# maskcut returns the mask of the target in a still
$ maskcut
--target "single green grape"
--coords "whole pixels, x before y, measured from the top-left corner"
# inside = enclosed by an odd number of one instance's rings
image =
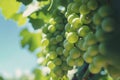
[[[70,54],[71,58],[75,59],[79,57],[80,55],[80,50],[74,47],[74,49],[73,47],[70,51]]]
[[[85,15],[89,13],[90,13],[90,11],[86,4],[83,4],[81,5],[79,10],[80,14]]]
[[[87,7],[91,10],[96,10],[98,6],[98,4],[96,0],[89,0],[87,4]]]
[[[92,63],[93,59],[94,58],[87,53],[89,52],[85,52],[83,56],[83,60],[84,58],[85,62],[90,63]]]
[[[56,30],[55,26],[54,25],[50,25],[48,26],[48,30],[50,33],[54,33]]]
[[[74,44],[70,43],[67,41],[65,41],[63,45],[66,50],[70,51],[74,46]]]
[[[69,32],[67,35],[66,39],[67,39],[69,43],[76,43],[78,40],[78,35],[74,32]]]
[[[102,21],[102,17],[97,13],[95,15],[94,13],[93,19],[93,23],[96,25],[100,25]]]

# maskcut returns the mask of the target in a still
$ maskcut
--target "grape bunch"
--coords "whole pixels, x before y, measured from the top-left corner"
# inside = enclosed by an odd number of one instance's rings
[[[119,44],[119,40],[118,35],[120,34],[118,28],[118,23],[116,20],[116,16],[115,18],[114,13],[115,13],[112,7],[108,1],[96,0],[74,0],[73,2],[69,3],[68,7],[67,5],[67,10],[65,14],[65,18],[66,17],[68,22],[65,26],[65,33],[66,41],[65,39],[64,47],[67,53],[69,50],[69,55],[67,59],[68,64],[72,66],[80,66],[83,65],[84,61],[89,64],[88,70],[93,74],[96,74],[100,72],[102,68],[103,68],[107,69],[111,76],[116,77],[114,78],[120,77],[120,73],[119,56],[118,58],[120,50],[118,48],[117,44],[111,41],[116,41],[113,39],[118,39],[117,42],[115,42]],[[79,59],[79,65],[75,61]],[[112,56],[115,58],[113,60]],[[117,37],[112,37],[115,36]],[[68,45],[69,47],[66,46]],[[116,60],[114,60],[115,59],[116,57]],[[118,49],[115,49],[116,48]]]
[[[83,67],[84,67],[85,64],[88,64],[87,70],[92,74],[96,74],[100,73],[103,68],[107,70],[110,75],[115,78],[120,77],[120,66],[119,59],[120,53],[119,55],[120,50],[119,48],[120,40],[119,36],[120,34],[120,30],[117,18],[115,15],[115,12],[113,7],[110,2],[110,0],[65,0],[64,2],[60,0],[54,0],[54,1],[50,3],[52,4],[45,6],[42,11],[45,13],[46,12],[50,13],[50,18],[48,22],[45,22],[43,26],[40,27],[42,39],[40,42],[41,44],[41,50],[39,54],[36,54],[40,57],[44,57],[44,60],[42,64],[50,68],[50,74],[52,75],[53,79],[54,80],[59,77],[61,78],[66,76],[69,70],[76,69]],[[46,10],[46,7],[48,8],[49,5],[49,9],[50,10]],[[42,21],[44,22],[44,20],[40,20]]]

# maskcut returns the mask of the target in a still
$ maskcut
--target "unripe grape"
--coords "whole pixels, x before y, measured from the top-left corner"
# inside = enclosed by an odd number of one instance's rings
[[[92,74],[96,74],[100,72],[101,70],[101,68],[100,67],[96,67],[94,64],[90,64],[88,68],[89,70]]]
[[[89,0],[87,4],[87,7],[91,10],[96,10],[98,6],[98,4],[96,0]]]
[[[67,41],[65,42],[64,43],[64,48],[69,51],[70,50],[74,47],[74,44],[70,43]]]
[[[80,5],[79,3],[74,2],[71,7],[71,11],[75,13],[79,13],[79,9]]]
[[[53,61],[55,65],[61,65],[62,64],[62,60],[59,58],[55,58]]]
[[[106,36],[107,37],[105,32],[100,28],[96,30],[95,36],[97,40],[97,41],[102,42],[106,40]]]
[[[80,16],[81,24],[90,24],[92,20],[91,16],[87,15],[82,15]]]
[[[89,13],[90,11],[86,4],[82,4],[80,7],[79,12],[80,10],[80,14],[85,15]]]
[[[99,46],[99,50],[100,54],[105,55],[106,55],[107,52],[106,45],[105,43],[100,43]]]
[[[115,20],[111,18],[105,18],[102,22],[102,29],[107,32],[112,32],[115,28]]]
[[[57,42],[61,42],[63,39],[62,35],[57,35],[56,38]]]
[[[99,8],[101,9],[98,10],[98,14],[99,13],[101,17],[105,17],[109,16],[113,14],[113,11],[110,6],[106,5],[103,6]]]
[[[93,19],[93,23],[96,25],[100,25],[102,21],[102,17],[97,13],[95,15],[94,13]]]
[[[68,16],[67,21],[71,24],[72,24],[72,20],[75,18],[79,18],[79,16],[77,14],[73,13],[72,14]]]
[[[56,30],[55,26],[54,25],[50,25],[48,26],[48,30],[50,33],[54,33]]]
[[[48,54],[50,54],[49,57],[51,59],[55,59],[57,57],[57,53],[54,51],[52,51]]]
[[[69,43],[76,43],[78,40],[78,35],[74,32],[69,32],[67,35],[67,39]]]
[[[91,33],[87,33],[89,34],[85,37],[85,43],[88,45],[92,45],[97,43],[96,38],[94,34],[90,32]]]
[[[74,66],[75,63],[74,58],[73,60],[70,56],[68,57],[67,58],[67,64],[70,66]]]
[[[71,24],[69,23],[68,22],[65,26],[65,30],[66,32],[70,32],[71,30]]]
[[[84,53],[83,58],[87,63],[92,63],[93,59],[94,58],[87,53]]]
[[[51,61],[50,60],[47,64],[47,66],[51,69],[53,69],[55,66],[55,64]]]
[[[82,24],[80,20],[80,18],[74,18],[72,21],[72,25],[74,29],[78,29],[81,25]]]
[[[101,55],[98,55],[94,57],[93,60],[93,64],[96,66],[100,67],[104,67],[106,63],[106,61],[105,57]]]
[[[46,46],[45,47],[49,45],[49,40],[45,38],[44,39],[43,38],[41,42],[42,46]]]
[[[88,26],[84,25],[80,27],[78,31],[78,35],[81,37],[85,37],[90,31],[90,28]]]
[[[84,64],[84,60],[80,57],[75,60],[76,66],[82,66]]]
[[[63,55],[66,57],[70,56],[69,55],[69,51],[66,49],[63,50]]]
[[[63,48],[61,47],[57,47],[56,51],[58,55],[62,55],[63,53]]]
[[[74,48],[70,50],[70,54],[71,58],[75,59],[79,57],[80,55],[80,50],[74,47]]]
[[[99,53],[98,46],[97,45],[93,45],[87,48],[89,49],[87,51],[90,56],[95,56]]]

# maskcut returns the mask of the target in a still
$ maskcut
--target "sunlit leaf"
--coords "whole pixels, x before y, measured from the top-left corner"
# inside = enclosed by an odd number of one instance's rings
[[[10,17],[17,13],[18,9],[19,11],[20,3],[15,0],[8,0],[10,1],[6,0],[0,0],[0,8],[2,8],[2,12],[6,19],[12,18]]]

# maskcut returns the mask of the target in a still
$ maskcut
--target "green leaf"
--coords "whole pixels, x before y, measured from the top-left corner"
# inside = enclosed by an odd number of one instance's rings
[[[20,3],[15,0],[9,0],[11,1],[5,0],[0,0],[0,8],[2,8],[2,13],[5,17],[6,19],[10,19],[11,17],[12,16],[17,13],[18,10],[20,6]]]
[[[40,28],[44,25],[44,21],[41,19],[36,18],[38,19],[36,19],[30,18],[30,21],[29,21],[32,25],[35,30]]]
[[[27,19],[27,17],[23,17],[22,14],[23,13],[18,13],[20,14],[14,14],[12,17],[13,20],[17,22],[19,26],[24,25],[26,23]]]

